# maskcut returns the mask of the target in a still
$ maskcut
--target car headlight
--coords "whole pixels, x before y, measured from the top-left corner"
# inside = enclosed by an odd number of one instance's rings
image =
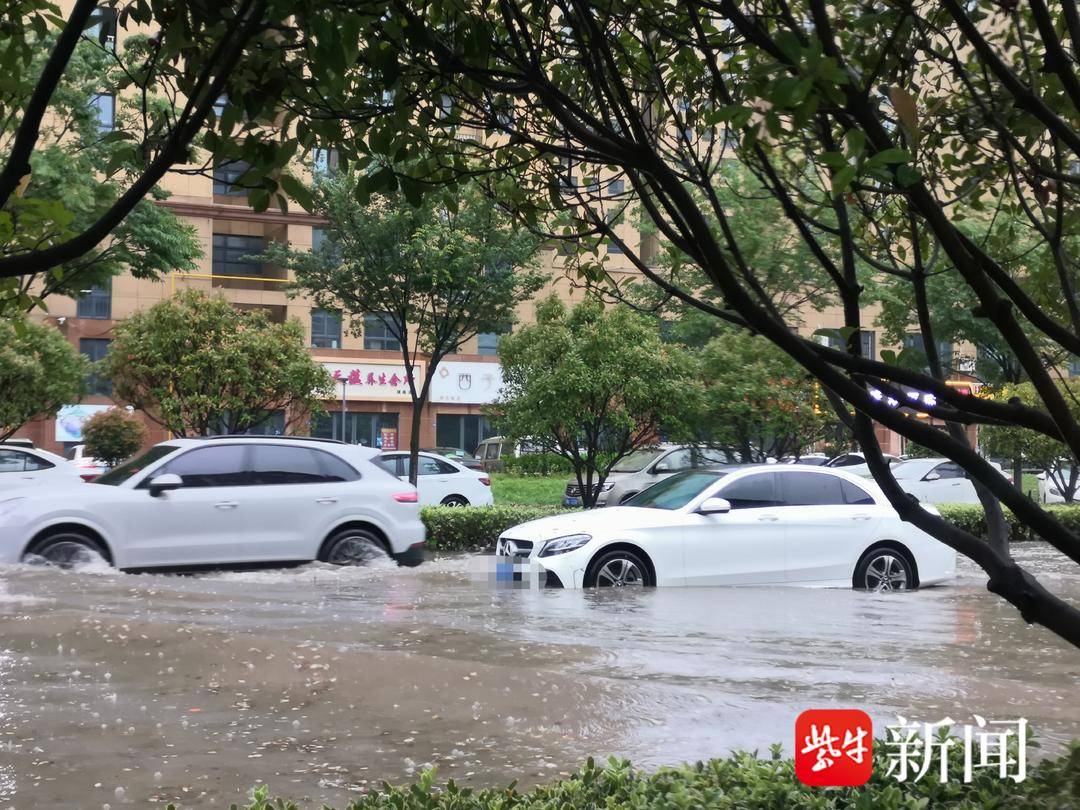
[[[1054,487],[1050,487],[1048,492],[1052,495],[1058,496],[1062,495],[1058,488]]]
[[[614,482],[606,482],[599,487],[599,492],[607,492],[611,490],[614,486]]]
[[[588,534],[575,534],[562,537],[556,538],[547,542],[544,546],[539,555],[541,557],[551,556],[569,552],[580,548],[592,540],[592,536]]]

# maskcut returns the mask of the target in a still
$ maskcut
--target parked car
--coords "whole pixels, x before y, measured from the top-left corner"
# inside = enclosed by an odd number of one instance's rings
[[[838,455],[827,461],[824,466],[832,468],[843,467],[866,467],[866,460],[863,452],[853,451]],[[898,457],[890,454],[882,454],[887,462],[891,465],[897,464],[902,460]]]
[[[80,471],[64,458],[55,454],[21,444],[5,443],[0,444],[0,493],[27,486],[62,483],[82,483]]]
[[[821,453],[810,453],[798,457],[792,456],[786,456],[779,459],[779,463],[786,464],[800,464],[812,466],[823,466],[830,460],[828,455]]]
[[[904,490],[916,496],[921,502],[934,504],[943,503],[963,503],[974,504],[979,502],[973,483],[961,466],[945,458],[922,458],[907,460],[893,466],[890,471]],[[1012,476],[1001,469],[1000,465],[993,462],[987,462],[994,467],[1012,484]],[[864,474],[870,476],[868,469]]]
[[[432,453],[422,452],[418,454],[417,488],[421,505],[465,506],[474,505],[492,505],[491,479],[486,473],[468,469],[462,465]],[[407,482],[410,476],[410,458],[407,452],[382,453],[374,462],[391,474]]]
[[[1038,473],[1037,478],[1038,493],[1040,502],[1049,504],[1054,503],[1064,503],[1065,499],[1063,494],[1057,483],[1051,478],[1046,471]],[[1061,474],[1067,479],[1070,474],[1070,468],[1063,468]],[[1074,496],[1074,500],[1080,497],[1080,490]]]
[[[85,481],[92,481],[109,470],[108,465],[101,461],[86,454],[86,444],[79,444],[68,449],[65,453],[66,458],[77,468]]]
[[[689,470],[666,478],[618,507],[546,517],[510,528],[499,537],[497,554],[541,567],[548,587],[665,586],[780,584],[863,588],[878,591],[907,589],[944,582],[955,575],[956,552],[900,518],[873,482],[836,469],[797,465],[756,465],[742,468]]]
[[[484,468],[482,460],[458,448],[438,448],[426,449],[422,448],[420,452],[433,454],[447,458],[469,469],[482,472]]]
[[[377,450],[328,440],[228,436],[205,439],[173,439],[155,446],[89,484],[16,491],[0,498],[0,564],[42,560],[65,567],[98,555],[122,570],[318,560],[341,565],[363,563],[377,553],[387,553],[401,564],[414,565],[421,561],[424,536],[416,490],[391,476],[373,462]]]
[[[602,484],[595,505],[599,507],[618,505],[654,484],[683,470],[726,464],[738,463],[735,455],[729,450],[677,444],[661,444],[654,447],[640,449],[629,454],[618,462],[611,470]],[[576,479],[567,484],[564,492],[563,505],[573,507],[583,505],[579,484]]]

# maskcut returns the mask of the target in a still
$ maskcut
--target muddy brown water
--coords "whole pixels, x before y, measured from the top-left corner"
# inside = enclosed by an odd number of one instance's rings
[[[651,768],[783,742],[790,753],[794,717],[806,707],[863,707],[879,725],[901,716],[921,721],[1027,717],[1046,751],[1080,734],[1080,656],[1046,631],[1024,625],[1014,610],[984,590],[984,578],[966,564],[952,586],[888,595],[788,588],[614,590],[601,592],[495,590],[470,580],[467,561],[459,557],[404,570],[389,566],[348,570],[323,567],[179,576],[60,571],[18,566],[0,571],[0,808],[115,807],[174,802],[184,807],[228,806],[261,781],[304,805],[338,804],[380,782],[406,782],[432,764],[440,776],[473,785],[534,784],[571,772],[588,756],[619,755]],[[1027,545],[1016,551],[1058,592],[1080,602],[1080,574],[1045,546]]]

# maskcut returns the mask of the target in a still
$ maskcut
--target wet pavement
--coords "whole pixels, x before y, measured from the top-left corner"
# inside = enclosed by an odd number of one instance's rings
[[[913,593],[877,594],[786,588],[611,590],[601,592],[494,590],[469,580],[467,561],[459,557],[408,570],[385,566],[347,570],[314,565],[294,569],[190,575],[128,575],[96,570],[75,573],[28,567],[0,567],[0,808],[142,806],[153,802],[226,807],[261,781],[304,805],[345,804],[350,795],[381,783],[407,781],[429,764],[466,785],[535,784],[574,770],[587,756],[626,755],[642,766],[670,764],[783,742],[789,751],[794,718],[805,707],[863,707],[881,724],[900,714],[914,720],[1027,717],[1046,751],[1080,734],[1080,656],[1045,630],[1025,626],[1014,610],[984,590],[984,578],[963,562],[957,584]],[[1080,573],[1044,546],[1026,545],[1016,551],[1058,592],[1080,602]]]

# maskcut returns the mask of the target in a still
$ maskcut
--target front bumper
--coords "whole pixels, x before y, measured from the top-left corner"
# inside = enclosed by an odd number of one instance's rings
[[[595,551],[591,543],[567,553],[544,557],[539,557],[539,552],[543,547],[545,541],[537,541],[535,545],[529,541],[509,539],[500,539],[496,548],[497,559],[513,563],[517,579],[527,579],[531,573],[538,575],[541,587],[576,589],[583,588],[585,570]],[[508,543],[516,544],[511,548],[506,547]]]

